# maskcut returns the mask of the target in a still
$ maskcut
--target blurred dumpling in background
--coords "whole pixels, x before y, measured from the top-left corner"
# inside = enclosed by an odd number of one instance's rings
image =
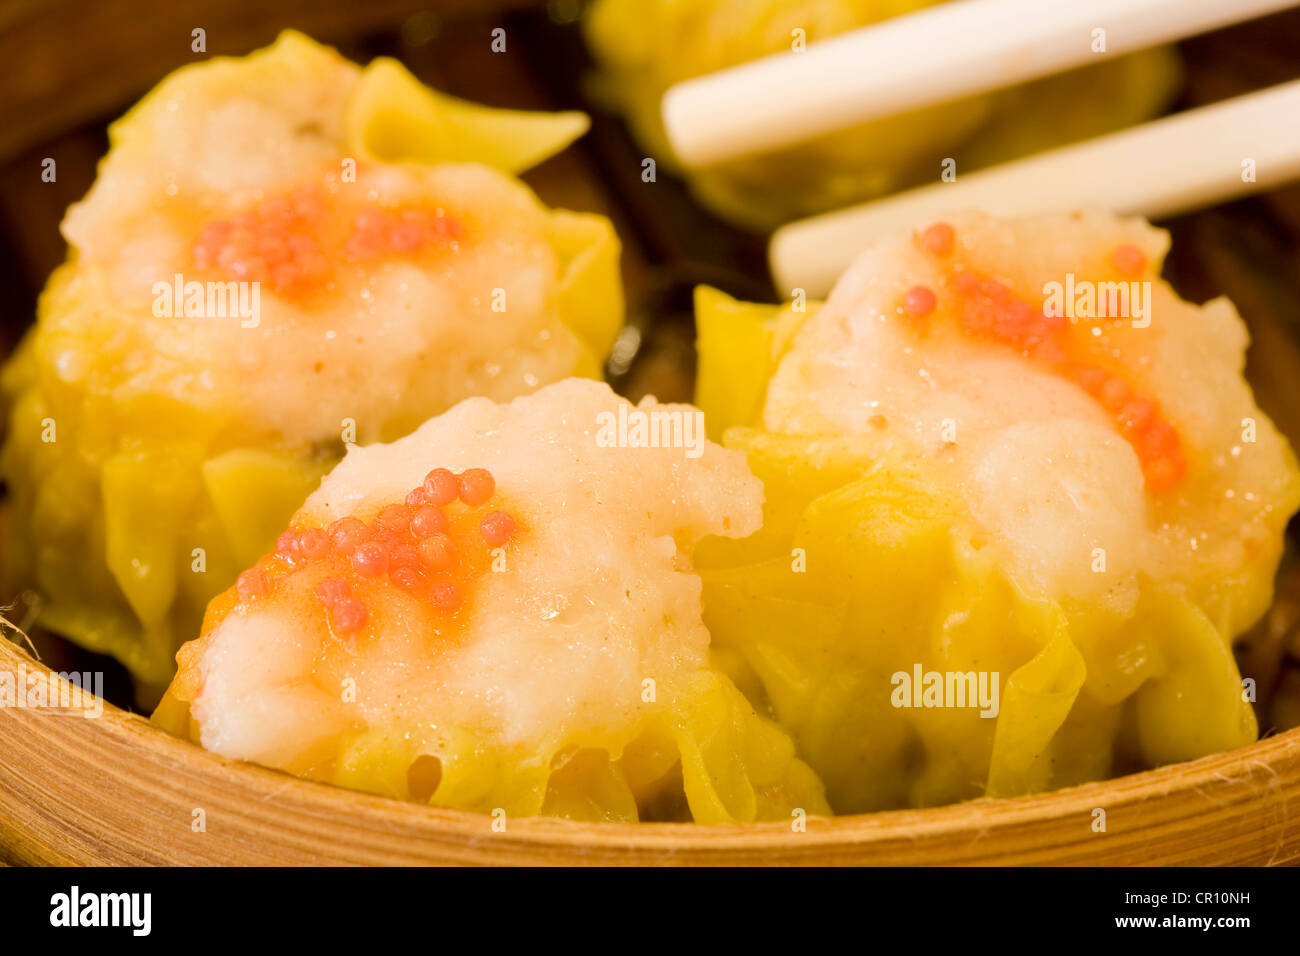
[[[245,57],[214,59],[174,72],[111,129],[111,148],[87,197],[70,209],[62,228],[71,250],[41,297],[37,324],[3,374],[12,413],[0,467],[13,499],[15,565],[41,599],[41,623],[90,648],[117,655],[142,683],[159,691],[172,675],[174,651],[197,630],[204,605],[264,550],[348,443],[392,439],[470,395],[508,399],[570,375],[596,375],[622,321],[617,240],[607,219],[548,209],[514,175],[563,148],[587,129],[582,113],[532,114],[486,109],[429,91],[394,60],[380,59],[362,69],[298,33],[285,33],[273,46]]]
[[[700,201],[725,218],[762,231],[784,222],[938,180],[943,158],[955,157],[959,173],[1132,125],[1158,113],[1174,95],[1181,79],[1177,56],[1171,49],[1152,49],[1015,87],[878,120],[776,151],[736,159],[684,174]],[[660,108],[663,92],[677,82],[792,49],[796,31],[808,43],[934,5],[937,0],[595,0],[584,22],[588,41],[603,70],[598,89],[624,113],[648,154],[670,169],[676,166],[662,126]]]
[[[864,251],[820,309],[746,305],[707,289],[699,293],[700,404],[727,447],[744,449],[767,491],[763,529],[743,542],[710,542],[696,559],[705,581],[705,620],[739,684],[793,734],[802,756],[821,776],[837,813],[924,805],[1045,790],[1243,746],[1258,735],[1250,696],[1234,661],[1231,643],[1269,608],[1286,523],[1300,503],[1300,480],[1289,444],[1257,406],[1242,373],[1248,334],[1226,298],[1199,306],[1183,301],[1158,276],[1169,238],[1143,221],[1094,212],[1003,221],[973,214],[877,241]]]
[[[210,606],[201,637],[179,652],[180,670],[154,719],[212,750],[336,784],[453,808],[602,820],[667,818],[714,822],[790,819],[792,812],[827,813],[818,779],[796,756],[788,735],[757,713],[730,681],[711,667],[692,553],[704,535],[741,536],[757,529],[763,492],[740,454],[705,441],[698,410],[646,400],[635,408],[603,384],[573,379],[503,405],[472,398],[392,444],[353,448],[302,507],[276,546]]]

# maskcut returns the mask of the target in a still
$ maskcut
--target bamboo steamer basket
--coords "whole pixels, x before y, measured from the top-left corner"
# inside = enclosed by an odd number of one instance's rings
[[[257,865],[280,864],[599,864],[830,865],[1049,864],[1278,864],[1300,862],[1300,816],[1288,807],[1300,796],[1300,729],[1234,751],[1112,780],[1024,798],[976,801],[935,809],[810,819],[802,832],[785,823],[732,825],[578,823],[540,818],[506,820],[503,830],[487,815],[437,809],[339,789],[216,755],[171,736],[141,717],[107,705],[98,717],[21,708],[0,709],[0,852],[14,863]],[[8,643],[0,645],[0,671],[48,673]],[[1095,829],[1096,810],[1105,810],[1105,831]]]

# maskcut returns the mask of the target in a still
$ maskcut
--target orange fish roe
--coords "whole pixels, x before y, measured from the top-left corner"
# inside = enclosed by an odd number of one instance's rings
[[[461,228],[458,222],[444,215],[438,215],[424,209],[407,209],[392,211],[368,206],[355,216],[352,233],[344,243],[344,250],[349,257],[357,261],[368,261],[392,255],[414,255],[429,247],[442,244],[460,236]]]
[[[1065,374],[1077,382],[1113,416],[1120,431],[1135,449],[1141,462],[1148,487],[1155,492],[1164,491],[1176,484],[1184,475],[1187,468],[1176,429],[1161,417],[1157,400],[1150,396],[1135,392],[1121,376],[1094,366],[1075,364],[1065,367]]]
[[[244,571],[236,578],[236,589],[241,601],[251,601],[268,593],[270,586],[269,576],[261,568],[255,567]]]
[[[1113,417],[1117,428],[1138,454],[1148,489],[1159,494],[1181,481],[1187,467],[1176,428],[1162,416],[1156,398],[1136,392],[1123,376],[1073,354],[1081,351],[1070,336],[1070,325],[1064,317],[1047,314],[1044,309],[1016,296],[1004,282],[956,267],[948,272],[946,286],[956,297],[954,308],[964,332],[1008,345],[1025,356],[1043,362],[1084,389]],[[1111,260],[1118,270],[1134,276],[1146,268],[1146,256],[1135,246],[1124,244],[1112,251]],[[930,289],[916,286],[904,293],[902,311],[916,319],[927,315],[934,307],[923,294]],[[922,232],[922,245],[934,252],[924,237]]]
[[[484,518],[480,525],[482,536],[489,545],[495,547],[505,544],[513,535],[515,528],[514,519],[508,514],[502,511],[493,511]]]
[[[907,291],[904,296],[903,307],[906,312],[914,316],[920,317],[928,314],[933,311],[937,303],[936,296],[932,289],[924,286],[915,286]]]
[[[460,493],[460,486],[457,477],[446,468],[438,468],[430,472],[421,488],[414,490],[411,494],[423,493],[424,500],[431,505],[440,507],[456,500]]]
[[[318,582],[314,593],[326,611],[332,632],[345,636],[362,631],[371,615],[361,594],[373,582],[384,582],[418,597],[440,613],[453,613],[463,604],[464,588],[482,567],[489,549],[505,546],[518,534],[517,520],[504,510],[494,509],[477,518],[471,510],[488,503],[495,493],[495,480],[487,469],[474,468],[458,474],[442,468],[431,471],[405,498],[404,503],[386,505],[368,522],[352,515],[337,520],[328,528],[289,529],[279,536],[273,553],[240,575],[233,590],[238,603],[252,603],[272,593],[276,581],[310,566],[326,565],[329,572]],[[226,599],[217,615],[222,618],[234,604]]]
[[[1118,272],[1126,276],[1133,277],[1140,275],[1145,270],[1147,263],[1146,255],[1140,248],[1130,243],[1125,243],[1115,247],[1110,256],[1110,260]]]
[[[325,214],[325,205],[321,190],[313,187],[303,187],[287,195],[269,198],[232,218],[211,221],[202,228],[193,248],[194,264],[201,270],[220,272],[240,281],[268,281],[279,293],[295,293],[321,282],[329,270],[329,261],[319,239]]]
[[[937,256],[944,257],[952,253],[955,243],[955,231],[951,225],[945,222],[937,222],[924,229],[918,236],[918,240],[922,248],[928,252]]]
[[[1008,286],[996,279],[979,277],[967,269],[954,273],[951,283],[961,297],[959,310],[962,326],[969,333],[995,339],[1031,357],[1050,362],[1064,361],[1064,340],[1069,326],[1063,317],[1047,315],[1042,309],[1016,297]]]
[[[488,500],[494,492],[494,480],[490,472],[484,469],[470,469],[458,476],[459,494],[460,499],[467,504],[472,505],[480,504]]]
[[[360,208],[327,195],[321,186],[307,185],[286,194],[271,197],[230,218],[210,221],[201,230],[191,251],[197,269],[219,273],[235,280],[267,282],[279,294],[296,296],[321,286],[330,278],[335,262],[368,262],[383,258],[416,256],[441,247],[461,237],[461,222],[441,212],[422,208],[390,209],[371,204]]]

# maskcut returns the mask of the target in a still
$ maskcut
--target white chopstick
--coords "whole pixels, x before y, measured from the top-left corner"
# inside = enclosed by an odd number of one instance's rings
[[[824,296],[842,272],[873,237],[903,229],[923,227],[935,219],[972,208],[1001,216],[1016,216],[1096,206],[1154,218],[1196,209],[1257,190],[1274,189],[1300,176],[1300,84],[1297,80],[1202,108],[1181,113],[1111,135],[977,172],[870,203],[792,223],[779,229],[770,240],[769,259],[777,287],[783,294],[800,287],[810,296]]]
[[[999,88],[1300,5],[1298,0],[964,0],[933,7],[809,45],[804,52],[782,53],[681,83],[667,90],[662,102],[663,122],[674,152],[686,166],[704,166],[739,156],[771,150],[866,121]],[[1096,30],[1105,30],[1105,53],[1094,52]]]

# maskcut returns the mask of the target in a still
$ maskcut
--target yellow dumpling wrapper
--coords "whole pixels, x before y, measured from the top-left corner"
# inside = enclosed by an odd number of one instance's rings
[[[512,817],[544,815],[594,822],[634,822],[645,819],[688,820],[704,824],[791,820],[799,816],[826,816],[830,811],[819,778],[797,756],[788,733],[760,715],[725,675],[702,669],[680,687],[664,688],[671,702],[656,715],[620,732],[566,736],[537,751],[500,751],[488,740],[468,731],[431,730],[427,724],[362,732],[344,740],[314,765],[295,768],[301,775],[348,788],[450,808]],[[178,680],[152,718],[171,733],[199,742],[198,726],[189,718],[188,685]]]
[[[767,380],[785,350],[773,347],[773,329],[808,318],[787,307],[738,303],[710,289],[697,294],[701,390],[697,400],[728,447],[743,449],[766,490],[763,529],[744,541],[706,540],[696,556],[704,586],[705,620],[736,683],[793,734],[799,754],[822,778],[836,813],[941,804],[975,797],[1020,795],[1097,779],[1119,772],[1194,758],[1248,744],[1258,735],[1256,720],[1231,651],[1234,629],[1271,587],[1271,566],[1246,568],[1229,593],[1197,594],[1179,585],[1147,580],[1131,614],[1030,596],[1001,568],[936,471],[862,436],[795,436],[767,433],[756,426]],[[933,674],[976,704],[931,706],[924,698]]]
[[[183,384],[203,377],[203,368],[177,366],[171,376],[143,384],[136,374],[152,344],[134,333],[131,313],[118,311],[102,269],[84,265],[75,244],[40,298],[37,322],[0,378],[10,406],[7,439],[0,453],[0,472],[10,488],[14,533],[5,543],[6,594],[29,587],[39,595],[42,624],[94,650],[114,655],[125,663],[139,683],[142,699],[156,698],[172,675],[175,648],[197,633],[205,604],[274,542],[275,535],[344,449],[343,426],[328,434],[283,434],[232,416],[229,410]],[[542,114],[484,108],[427,89],[396,61],[382,59],[360,69],[301,34],[287,31],[271,46],[242,58],[216,58],[177,70],[110,128],[110,160],[148,172],[160,163],[156,114],[191,99],[233,97],[292,84],[319,84],[328,98],[341,70],[360,74],[337,119],[340,157],[421,167],[449,163],[482,164],[511,177],[563,149],[587,129],[586,117],[578,113]],[[556,273],[548,306],[577,338],[576,362],[564,373],[597,378],[623,320],[618,241],[610,222],[600,215],[544,209],[522,184],[508,178],[509,189],[526,192],[541,214]],[[393,409],[392,420],[419,422],[442,408]]]
[[[656,718],[613,738],[560,741],[547,753],[493,754],[470,734],[449,756],[443,747],[438,787],[426,798],[435,805],[490,813],[499,809],[511,816],[544,814],[584,820],[633,822],[642,818],[643,808],[661,805],[660,813],[674,817],[681,813],[679,796],[684,798],[688,818],[700,823],[747,822],[788,819],[796,811],[819,816],[829,812],[817,777],[796,756],[788,735],[759,715],[724,676],[704,671],[675,698],[668,715]],[[340,785],[371,790],[404,800],[426,795],[412,793],[409,768],[424,749],[433,749],[417,733],[362,735],[347,746],[329,780]]]
[[[573,111],[552,114],[489,108],[442,94],[419,83],[401,63],[390,58],[378,58],[367,67],[354,93],[347,117],[346,141],[365,157],[392,163],[480,162],[513,174],[521,173],[562,150],[586,132],[590,122],[584,113]]]

